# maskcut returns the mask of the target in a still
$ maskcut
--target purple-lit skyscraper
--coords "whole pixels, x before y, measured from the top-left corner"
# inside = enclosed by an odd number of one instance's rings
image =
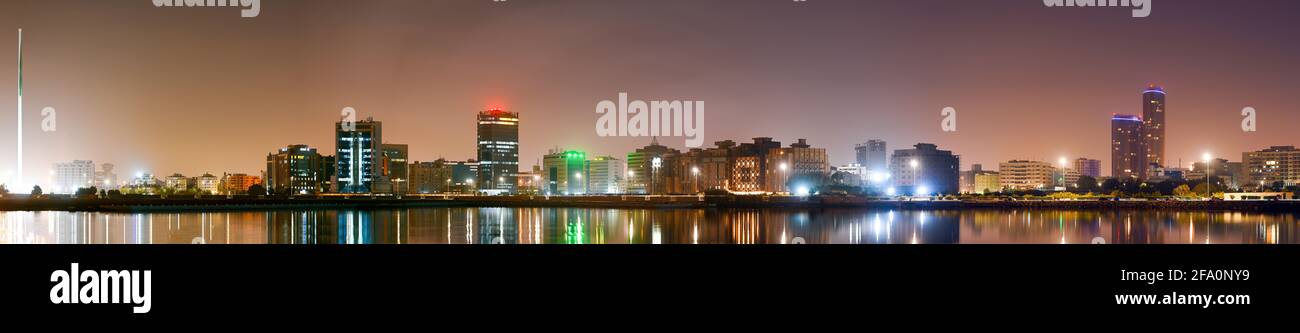
[[[1112,136],[1112,176],[1118,179],[1127,178],[1133,178],[1142,179],[1146,178],[1146,170],[1148,169],[1146,141],[1143,135],[1144,122],[1142,117],[1131,115],[1114,115],[1111,120],[1112,128],[1111,132]]]

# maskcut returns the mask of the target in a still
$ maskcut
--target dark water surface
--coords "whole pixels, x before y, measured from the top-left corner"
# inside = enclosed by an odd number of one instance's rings
[[[666,210],[557,208],[415,208],[387,210],[330,210],[154,213],[0,212],[0,244],[513,244],[967,244],[1278,244],[1300,243],[1295,215],[1227,212],[999,210],[923,211],[852,209],[694,209]]]

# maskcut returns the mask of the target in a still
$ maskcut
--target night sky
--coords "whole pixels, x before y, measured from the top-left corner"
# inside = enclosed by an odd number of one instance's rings
[[[27,176],[43,180],[52,163],[80,159],[118,164],[120,178],[141,170],[157,174],[256,173],[265,168],[265,154],[289,144],[305,143],[332,154],[333,124],[345,106],[384,122],[386,142],[410,144],[411,160],[468,159],[475,154],[475,112],[496,105],[521,113],[521,169],[528,169],[553,146],[621,157],[649,138],[599,138],[595,132],[595,104],[627,91],[633,99],[706,101],[705,142],[771,136],[787,144],[801,137],[829,150],[834,164],[851,163],[853,144],[876,138],[888,140],[891,150],[927,141],[962,155],[964,165],[983,162],[987,170],[1008,159],[1098,158],[1109,171],[1109,120],[1112,113],[1141,114],[1141,91],[1151,82],[1168,90],[1168,158],[1186,166],[1206,151],[1237,161],[1243,151],[1299,143],[1294,124],[1300,123],[1300,42],[1300,0],[1154,0],[1150,18],[1133,18],[1126,8],[1046,8],[1040,0],[807,0],[508,0],[425,0],[421,1],[263,0],[261,16],[244,20],[234,8],[155,8],[150,0],[5,0],[0,15],[0,42],[11,50],[0,54],[0,91],[14,92],[0,96],[0,168],[13,168],[17,76],[16,29],[25,29]],[[1259,109],[1260,132],[1242,133],[1240,110],[1247,105]],[[957,133],[942,133],[940,110],[950,105],[959,111]],[[57,132],[40,132],[42,107],[58,109]],[[660,142],[681,149],[685,138],[663,138]]]

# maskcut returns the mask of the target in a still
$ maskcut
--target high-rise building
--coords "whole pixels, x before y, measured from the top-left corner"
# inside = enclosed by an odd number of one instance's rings
[[[902,193],[907,194],[926,195],[938,193],[943,194],[957,194],[960,190],[960,157],[949,151],[939,150],[935,144],[919,143],[912,149],[906,149],[896,150],[891,158],[890,172],[895,186],[900,187],[906,187]]]
[[[823,148],[814,148],[807,144],[806,139],[798,139],[796,143],[792,144],[788,147],[771,149],[767,155],[767,182],[764,190],[769,192],[804,194],[829,175],[830,166],[827,151]]]
[[[1271,188],[1277,185],[1288,186],[1300,185],[1300,150],[1293,146],[1274,146],[1267,149],[1253,152],[1247,152],[1243,154],[1243,163],[1250,180],[1248,186],[1263,188]]]
[[[1166,166],[1165,154],[1166,130],[1165,124],[1166,112],[1166,94],[1162,87],[1150,84],[1143,94],[1143,133],[1147,164]]]
[[[868,173],[883,173],[888,171],[888,155],[886,142],[882,140],[869,140],[868,142],[855,146],[857,164],[861,165],[867,169]]]
[[[384,157],[383,162],[382,173],[388,178],[392,185],[393,192],[397,194],[405,194],[409,186],[408,159],[408,145],[402,144],[383,144],[382,147]]]
[[[1112,169],[1111,176],[1118,179],[1129,178],[1145,179],[1148,168],[1147,155],[1143,133],[1143,119],[1137,116],[1127,115],[1113,115],[1111,122],[1112,147],[1111,156]]]
[[[659,168],[663,168],[663,159],[671,155],[680,154],[680,151],[664,146],[659,144],[655,138],[653,138],[650,144],[627,155],[628,185],[627,192],[637,194],[647,194],[652,193],[656,179],[656,171],[661,171],[655,167],[654,162],[658,158],[660,161]],[[543,192],[546,191],[544,186]],[[661,178],[658,182],[662,182]]]
[[[382,122],[367,118],[366,120],[349,123],[337,122],[335,127],[336,139],[336,173],[335,185],[338,193],[390,193],[391,185],[381,170],[383,161],[382,146]]]
[[[1074,161],[1074,169],[1079,175],[1091,177],[1095,179],[1101,176],[1101,161],[1099,160],[1084,158],[1079,158]]]
[[[268,155],[266,160],[267,164],[265,177],[267,188],[279,194],[312,194],[324,192],[322,179],[327,176],[319,173],[322,167],[323,159],[316,149],[303,145],[291,145],[274,153]]]
[[[479,172],[477,178],[482,192],[501,193],[511,193],[515,191],[515,180],[519,171],[519,114],[496,108],[478,113],[477,142],[478,146]]]
[[[580,195],[588,193],[586,183],[590,178],[586,173],[586,153],[578,151],[559,151],[553,150],[543,157],[543,178],[544,184],[542,193],[552,195]]]
[[[595,194],[618,194],[624,192],[623,188],[626,167],[623,161],[610,156],[605,156],[595,158],[587,161],[587,184],[588,193]]]
[[[96,172],[96,166],[93,161],[82,160],[78,160],[67,163],[58,163],[54,165],[54,177],[55,185],[53,189],[50,189],[50,193],[61,194],[69,194],[76,193],[79,189],[92,187],[95,186]]]
[[[1059,184],[1059,180],[1055,177],[1059,171],[1057,167],[1047,162],[1022,160],[1012,160],[1000,164],[999,169],[999,175],[1001,188],[1015,190],[1044,190],[1052,188]]]
[[[247,194],[249,188],[253,185],[262,184],[262,180],[260,177],[239,173],[228,173],[223,175],[220,187],[221,187],[220,191],[228,195]]]

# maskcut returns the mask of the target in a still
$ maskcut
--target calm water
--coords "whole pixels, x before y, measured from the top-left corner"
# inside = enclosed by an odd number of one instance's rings
[[[954,243],[973,244],[1086,244],[1102,241],[1109,244],[1300,244],[1300,232],[1293,214],[1114,211],[904,211],[840,209],[812,210],[648,210],[553,208],[416,208],[368,211],[337,210],[121,214],[117,213],[1,212],[0,243],[21,244],[531,244],[949,244]]]

